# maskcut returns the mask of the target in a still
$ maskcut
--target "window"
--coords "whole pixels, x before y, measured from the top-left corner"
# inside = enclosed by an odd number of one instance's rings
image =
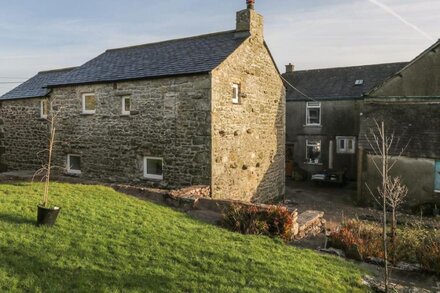
[[[235,104],[239,104],[240,102],[240,85],[234,83],[232,86],[232,103]]]
[[[307,102],[306,109],[306,125],[318,126],[321,125],[321,103],[319,102]]]
[[[82,106],[83,114],[95,114],[96,112],[96,98],[95,94],[83,94],[82,97]]]
[[[46,99],[40,101],[40,118],[46,119],[48,116],[48,100]]]
[[[79,155],[69,154],[67,156],[67,162],[66,167],[67,173],[72,174],[81,174],[81,158]]]
[[[360,86],[358,85],[363,85],[364,84],[364,80],[363,80],[359,79],[361,80],[356,80],[355,83],[355,85]]]
[[[122,97],[122,115],[130,115],[131,107],[131,101],[130,97],[126,96],[127,97]]]
[[[149,179],[162,180],[163,178],[163,160],[162,158],[152,157],[145,157],[144,160],[144,177]]]
[[[337,153],[342,154],[355,154],[356,150],[356,138],[354,137],[342,137],[338,136],[337,138],[336,136],[337,146]]]
[[[321,162],[321,141],[319,140],[313,139],[309,139],[307,140],[306,141],[306,163],[313,164],[320,164]]]

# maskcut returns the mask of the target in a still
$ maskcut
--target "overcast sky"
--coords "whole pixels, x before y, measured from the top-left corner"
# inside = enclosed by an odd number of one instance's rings
[[[0,0],[0,95],[17,85],[1,83],[31,77],[39,71],[80,65],[109,48],[120,47],[220,31],[235,29],[235,12],[245,7],[245,0],[221,0],[216,1],[198,0],[77,0],[18,0],[12,1]],[[437,40],[440,35],[440,0],[256,0],[256,10],[265,17],[265,38],[281,71],[284,71],[284,65],[290,62],[294,63],[297,69],[305,69],[404,61],[409,61]]]

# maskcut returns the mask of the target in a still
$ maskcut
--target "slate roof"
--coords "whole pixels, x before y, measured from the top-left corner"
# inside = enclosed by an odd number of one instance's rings
[[[373,151],[369,142],[375,142],[370,130],[372,130],[377,133],[375,121],[384,121],[388,137],[393,133],[396,138],[393,146],[390,150],[390,155],[398,156],[404,148],[404,156],[419,158],[431,158],[435,159],[440,157],[440,133],[437,126],[440,125],[440,117],[437,105],[433,105],[428,103],[412,104],[387,103],[373,102],[364,105],[360,128],[359,141],[359,145],[369,152]]]
[[[248,36],[243,34],[240,38],[235,38],[235,31],[227,31],[218,33],[148,44],[137,46],[108,50],[104,53],[65,75],[59,82],[52,82],[50,86],[58,86],[120,81],[191,74],[200,73],[207,73],[213,70],[241,45]]]
[[[362,98],[364,94],[383,82],[388,78],[395,74],[408,64],[408,62],[403,62],[399,63],[394,63],[371,65],[335,68],[295,71],[292,73],[284,73],[283,77],[295,87],[306,95],[316,100],[333,100],[356,99]],[[286,82],[287,94],[287,101],[303,101],[308,99],[293,89]],[[363,85],[355,85],[356,80],[363,80]]]
[[[76,68],[74,67],[72,68],[68,68],[48,71],[44,71],[40,72],[36,75],[7,93],[0,97],[0,101],[3,100],[21,99],[43,97],[47,95],[49,91],[46,87],[50,83],[58,82],[67,73]]]

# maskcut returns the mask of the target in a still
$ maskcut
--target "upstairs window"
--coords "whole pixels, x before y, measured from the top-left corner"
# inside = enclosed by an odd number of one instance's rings
[[[319,102],[307,102],[306,109],[306,125],[311,126],[320,126],[321,124],[321,103]]]
[[[320,164],[321,162],[321,140],[317,139],[307,139],[306,142],[306,163],[313,164]]]
[[[47,99],[44,99],[40,101],[40,118],[46,119],[48,116],[48,104],[49,104]]]
[[[364,80],[360,79],[358,80],[356,80],[355,83],[356,86],[360,86],[364,84]]]
[[[144,160],[144,177],[150,179],[159,180],[163,180],[163,160],[162,158],[154,157],[145,157]]]
[[[82,97],[82,110],[83,114],[95,114],[96,112],[96,98],[95,94],[91,93],[87,93],[89,94],[83,94]]]
[[[354,137],[344,137],[338,136],[337,138],[336,136],[337,146],[337,153],[342,154],[355,154],[356,150],[356,138]]]
[[[67,173],[72,174],[81,174],[81,158],[79,155],[69,154],[67,156],[67,160],[66,169]]]
[[[122,97],[122,115],[130,115],[131,109],[131,98],[128,96],[124,96],[126,97]]]
[[[235,104],[239,104],[240,102],[240,85],[236,83],[235,82],[232,86],[232,103]]]

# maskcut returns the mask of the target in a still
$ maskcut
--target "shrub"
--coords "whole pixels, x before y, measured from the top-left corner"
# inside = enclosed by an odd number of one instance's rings
[[[401,261],[409,263],[418,263],[425,269],[436,273],[440,275],[440,231],[432,229],[423,228],[420,224],[416,224],[416,228],[400,227],[397,232],[397,236],[396,247],[392,247],[391,243],[388,243],[389,253],[390,257],[394,255],[394,260],[396,263]],[[376,223],[372,223],[356,220],[351,220],[342,224],[342,226],[339,231],[335,232],[330,235],[330,245],[343,250],[346,252],[354,245],[356,245],[360,254],[365,258],[370,257],[383,258],[382,228],[380,224]]]
[[[349,220],[351,221],[345,222],[340,230],[331,234],[330,239],[331,244],[342,250],[346,251],[355,244],[363,258],[370,257],[374,257],[383,258],[382,239],[382,234],[379,226],[356,220]]]
[[[223,225],[227,228],[233,231],[245,234],[251,234],[273,236],[277,236],[289,241],[293,236],[292,232],[293,226],[293,217],[291,212],[287,208],[278,206],[271,206],[266,208],[250,205],[235,205],[224,212],[224,218]]]
[[[418,261],[423,268],[427,270],[435,272],[440,276],[440,235],[439,231],[434,231],[428,235],[422,242],[417,252]]]

